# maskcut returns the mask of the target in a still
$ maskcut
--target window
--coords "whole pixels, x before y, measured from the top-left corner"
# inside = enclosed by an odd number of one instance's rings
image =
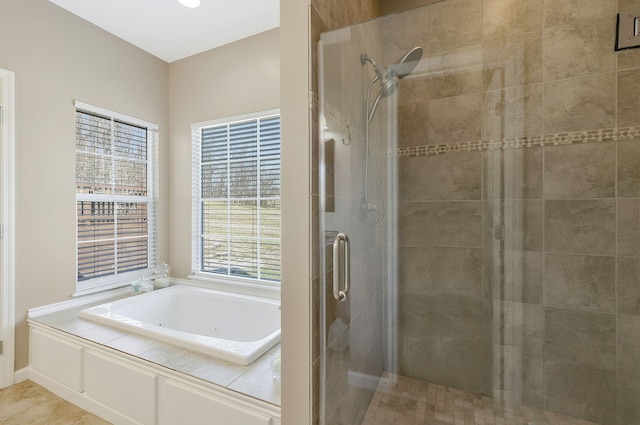
[[[155,266],[156,256],[155,148],[158,126],[88,105],[76,101],[76,202],[77,224],[77,274],[78,290],[85,290],[114,282],[121,278],[130,278]]]
[[[193,269],[197,272],[278,283],[280,279],[280,120],[277,110],[261,114],[193,125],[193,233]]]

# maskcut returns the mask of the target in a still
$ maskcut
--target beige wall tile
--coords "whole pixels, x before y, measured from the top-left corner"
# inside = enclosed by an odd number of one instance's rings
[[[585,256],[551,254],[546,256],[544,277],[545,285],[545,305],[563,308],[572,308],[604,312],[615,313],[616,309],[615,282],[616,269],[615,264],[615,257]]]
[[[630,70],[618,72],[618,100],[617,104],[618,108],[618,113],[617,122],[620,127],[640,125],[640,98],[639,94],[640,86],[640,68],[634,70]]]
[[[615,124],[615,73],[604,73],[544,83],[544,90],[545,107],[544,116],[544,129],[546,134],[573,131],[608,128],[613,128]]]
[[[481,200],[482,163],[480,153],[470,152],[438,156],[403,158],[398,162],[400,171],[399,182],[400,199],[404,201],[447,200]]]
[[[487,40],[501,38],[508,36],[517,35],[542,30],[543,6],[543,0],[484,0],[483,5],[483,39]]]
[[[431,246],[435,245],[452,246],[481,247],[481,218],[482,212],[481,201],[459,201],[457,202],[405,202],[401,204],[399,216],[399,240],[401,245],[412,246]]]
[[[543,384],[544,368],[544,362],[542,358],[538,357],[525,357],[523,360],[523,368],[522,403],[525,405],[540,409],[544,408],[544,388]]]
[[[417,46],[423,48],[425,58],[429,49],[429,19],[432,8],[426,7],[422,7],[411,11],[385,17],[382,24],[382,31],[384,43],[384,57],[380,59],[386,64],[394,63],[410,49]]]
[[[550,28],[544,32],[544,80],[546,81],[605,72],[611,72],[616,70],[615,52],[612,47],[615,42],[615,26],[610,16],[588,21],[581,21],[576,23]]]
[[[626,10],[640,7],[640,0],[618,0],[618,10],[620,11],[624,11]]]
[[[573,417],[582,418],[600,424],[615,424],[616,418],[615,402],[616,378],[615,372],[602,370],[581,366],[545,361],[544,381],[545,385],[545,409]]]
[[[495,234],[498,233],[504,242],[504,249],[511,250],[542,251],[542,233],[543,221],[541,200],[490,200],[484,202],[483,212],[484,224],[483,228],[485,248],[495,247],[499,242]]]
[[[484,297],[509,301],[518,301],[526,303],[542,303],[542,284],[543,256],[541,252],[534,252],[517,250],[485,249],[483,263],[483,279]]]
[[[400,105],[398,107],[398,143],[400,147],[417,146],[423,146],[428,144],[428,135],[429,131],[428,120],[428,116],[429,102],[422,102]]]
[[[534,83],[542,81],[543,48],[542,39],[542,32],[535,32],[526,35],[510,37],[483,43],[483,85],[485,90],[498,89]]]
[[[481,107],[482,97],[481,93],[472,94],[431,100],[429,104],[428,133],[428,140],[430,145],[467,142],[480,140],[481,136]]]
[[[544,157],[544,199],[591,198],[615,198],[615,186],[616,146],[612,143],[603,143],[601,144],[589,144],[558,146],[546,147]]]
[[[409,335],[438,336],[448,338],[463,339],[476,342],[483,341],[490,341],[492,333],[491,325],[492,319],[492,301],[476,297],[446,294],[432,294],[428,295],[406,294],[401,297],[399,312],[400,320],[404,327],[404,331]]]
[[[640,197],[640,140],[634,140],[632,141],[622,141],[618,142],[617,186],[617,193],[618,197],[632,198]]]
[[[640,405],[637,403],[640,398],[640,373],[637,372],[637,368],[632,370],[619,368],[618,381],[616,391],[616,404],[618,415],[618,420],[617,425],[635,425],[640,423]],[[634,358],[640,358],[640,352],[635,348]],[[624,350],[628,348],[620,348]]]
[[[617,199],[617,254],[623,256],[640,256],[640,199]]]
[[[432,294],[436,293],[475,296],[482,296],[482,250],[478,248],[436,247],[423,248],[411,247],[401,247],[399,256],[400,272],[400,289],[403,294]]]
[[[430,98],[433,99],[478,92],[482,91],[482,49],[480,44],[472,46],[438,53],[430,54],[427,63],[427,73],[429,80],[429,88]]]
[[[482,3],[476,0],[448,0],[432,6],[430,17],[429,52],[432,53],[453,49],[478,43],[481,41],[482,29]]]
[[[543,134],[543,108],[542,83],[509,88],[502,90],[494,90],[483,93],[482,118],[482,140],[496,140],[532,136],[539,136]]]
[[[551,253],[565,253],[603,255],[615,255],[615,200],[571,200],[565,201],[545,201],[545,251]]]
[[[545,359],[570,364],[582,365],[615,372],[616,358],[615,348],[616,342],[616,316],[613,314],[545,307]]]
[[[618,344],[623,345],[629,345],[637,347],[640,347],[640,316],[634,315],[619,314],[618,319]]]
[[[618,257],[617,264],[617,286],[618,314],[624,314],[635,315],[640,316],[640,258],[634,257]]]
[[[582,20],[591,19],[607,16],[613,17],[616,12],[616,0],[544,0],[544,16],[546,28],[570,23]]]
[[[640,49],[629,49],[616,52],[617,58],[618,70],[620,71],[630,69],[640,68]]]
[[[531,304],[509,301],[493,300],[493,330],[494,336],[499,336],[499,340],[502,346],[514,346],[521,347],[525,339],[537,339],[539,348],[538,354],[540,353],[543,345],[544,337],[544,307],[540,304]]]
[[[542,167],[543,147],[529,147],[522,149],[515,149],[483,152],[483,195],[485,199],[494,199],[498,198],[511,199],[521,199],[542,198]]]
[[[399,81],[398,92],[398,105],[407,105],[417,103],[424,103],[429,101],[429,84],[430,82],[428,77],[424,75],[415,75],[413,74]]]

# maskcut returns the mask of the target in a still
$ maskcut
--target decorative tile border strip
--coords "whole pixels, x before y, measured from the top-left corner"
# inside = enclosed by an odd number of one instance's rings
[[[418,157],[467,152],[481,152],[485,151],[519,149],[531,147],[538,147],[593,143],[601,143],[640,139],[640,126],[627,127],[567,132],[546,135],[494,140],[485,140],[437,145],[425,145],[383,150],[383,155],[395,157]],[[332,124],[336,124],[345,132],[349,139],[364,142],[364,137],[360,129],[341,114],[338,109],[325,102],[324,112],[327,120],[331,120]],[[314,93],[314,103],[318,101]]]
[[[325,102],[324,112],[327,120],[331,120],[331,122],[336,124],[345,132],[349,139],[354,140],[360,141],[364,141],[364,137],[362,133],[358,127],[351,122],[339,112],[336,108]]]
[[[494,140],[434,145],[427,145],[385,150],[386,155],[396,157],[417,157],[439,155],[451,153],[470,152],[477,152],[497,150],[518,149],[539,146],[552,146],[578,144],[611,142],[640,139],[640,126],[630,127],[605,129],[571,132],[552,134],[541,136]]]

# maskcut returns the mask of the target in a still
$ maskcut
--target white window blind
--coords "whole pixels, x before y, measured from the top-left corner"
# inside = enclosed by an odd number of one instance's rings
[[[76,203],[77,225],[77,276],[78,286],[84,289],[102,284],[126,273],[146,270],[155,266],[156,260],[156,162],[157,126],[88,105],[76,103]]]
[[[193,125],[193,169],[194,228],[193,248],[194,271],[274,282],[280,282],[280,117],[276,114],[265,114],[257,117],[232,119],[222,123]]]

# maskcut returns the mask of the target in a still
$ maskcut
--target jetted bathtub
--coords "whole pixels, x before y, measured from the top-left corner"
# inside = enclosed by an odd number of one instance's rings
[[[250,364],[280,341],[280,319],[279,302],[275,300],[182,285],[178,285],[111,302],[85,309],[80,312],[80,317],[139,334],[159,339],[226,360],[244,365]]]

